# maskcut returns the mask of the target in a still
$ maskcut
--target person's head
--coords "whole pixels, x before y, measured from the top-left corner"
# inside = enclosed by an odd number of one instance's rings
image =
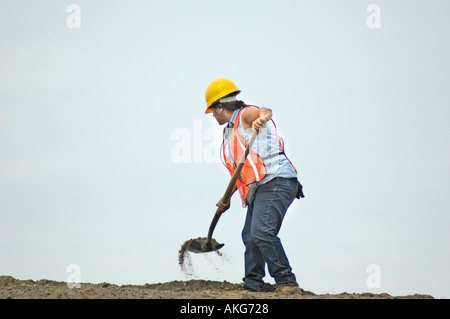
[[[232,94],[227,96],[220,99],[211,105],[210,108],[212,111],[214,117],[220,125],[224,124],[230,121],[231,117],[235,110],[245,107],[244,102],[236,99],[236,94]]]
[[[230,120],[231,116],[236,109],[239,109],[245,106],[244,102],[237,100],[236,97],[241,91],[237,88],[235,84],[229,80],[225,79],[217,79],[210,84],[206,90],[205,97],[207,105],[206,114],[212,113],[220,125],[224,124]]]

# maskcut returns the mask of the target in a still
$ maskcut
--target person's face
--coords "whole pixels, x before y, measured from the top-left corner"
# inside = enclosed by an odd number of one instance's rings
[[[220,126],[228,122],[227,118],[225,116],[225,111],[224,109],[219,107],[220,108],[212,108],[213,115],[215,119],[216,119]]]

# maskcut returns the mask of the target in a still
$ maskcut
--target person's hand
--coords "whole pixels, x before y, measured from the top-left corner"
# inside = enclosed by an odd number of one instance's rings
[[[252,124],[252,128],[257,131],[264,126],[266,122],[265,118],[260,117],[256,119]]]
[[[221,213],[223,213],[230,208],[230,201],[227,202],[229,203],[223,203],[222,199],[215,205],[218,207],[218,211]]]

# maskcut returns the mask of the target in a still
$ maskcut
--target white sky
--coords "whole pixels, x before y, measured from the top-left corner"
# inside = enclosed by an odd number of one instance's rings
[[[0,274],[23,279],[66,281],[68,264],[79,264],[82,282],[108,282],[118,284],[139,284],[187,279],[178,267],[177,251],[186,239],[206,235],[217,201],[223,194],[230,178],[223,165],[211,160],[220,147],[222,130],[211,116],[204,115],[204,92],[209,83],[219,77],[229,78],[239,86],[244,102],[270,107],[289,156],[298,170],[307,197],[292,204],[279,234],[301,287],[316,293],[370,292],[400,295],[425,292],[438,298],[450,296],[450,195],[450,89],[449,1],[214,1],[210,0],[174,1],[36,1],[2,0],[0,6]],[[240,235],[245,214],[236,193],[231,209],[220,219],[213,237],[225,243],[223,259],[213,254],[191,256],[197,279],[240,282],[243,275],[243,246]],[[381,28],[369,29],[365,21],[372,14],[365,11],[371,2],[380,5]],[[68,4],[79,4],[81,28],[67,28]],[[381,288],[367,287],[368,265],[379,265]],[[175,149],[190,142],[190,162],[178,162]]]

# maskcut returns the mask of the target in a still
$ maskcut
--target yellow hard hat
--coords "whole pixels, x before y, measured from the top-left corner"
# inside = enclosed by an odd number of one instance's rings
[[[238,94],[241,92],[234,83],[229,80],[221,78],[223,79],[218,79],[212,82],[208,87],[206,91],[205,96],[207,107],[205,114],[213,112],[210,107],[213,103],[226,96],[232,93]]]

